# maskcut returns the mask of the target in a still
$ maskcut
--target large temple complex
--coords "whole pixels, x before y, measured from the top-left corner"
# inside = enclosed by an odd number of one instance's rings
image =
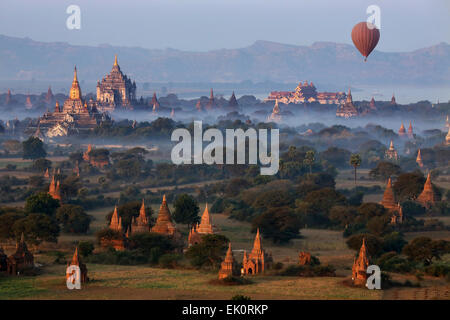
[[[309,103],[316,102],[323,104],[341,104],[345,102],[346,96],[345,92],[317,92],[316,88],[312,82],[305,81],[304,83],[300,82],[294,91],[272,91],[269,95],[264,101],[273,101],[278,100],[285,104],[293,103],[295,104],[309,102]]]
[[[117,107],[121,107],[125,109],[133,109],[132,104],[136,99],[136,83],[123,74],[118,63],[116,54],[111,72],[100,81],[97,82],[97,97],[98,109],[103,112],[107,111],[110,112],[114,111]]]
[[[97,108],[97,103],[91,99],[87,101],[83,99],[80,86],[78,80],[76,66],[74,72],[74,76],[68,99],[64,103],[62,107],[60,105],[58,101],[56,101],[54,112],[46,112],[43,116],[38,119],[37,126],[30,125],[28,129],[33,129],[37,132],[33,135],[47,137],[66,136],[72,133],[80,133],[92,130],[98,126],[103,121],[107,120],[108,116],[99,112]]]

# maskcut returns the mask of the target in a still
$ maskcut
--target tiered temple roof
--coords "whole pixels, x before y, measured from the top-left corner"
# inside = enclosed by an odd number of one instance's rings
[[[149,232],[150,231],[150,227],[148,219],[146,213],[145,204],[143,198],[141,207],[139,212],[139,216],[135,219],[134,220],[131,225],[131,232],[132,234]]]
[[[351,89],[349,89],[345,103],[340,105],[337,109],[336,114],[337,117],[351,118],[359,115],[359,113],[356,107],[354,106],[351,93]]]
[[[164,194],[163,198],[155,225],[152,227],[151,231],[157,233],[168,235],[172,236],[176,234],[177,232],[176,228],[172,221],[170,211],[166,201],[166,197]]]
[[[421,203],[424,207],[429,207],[439,200],[438,195],[434,192],[432,183],[431,182],[431,177],[430,173],[428,173],[426,182],[425,182],[423,190],[419,196],[418,195],[417,201]]]
[[[229,101],[228,106],[230,108],[237,108],[238,106],[238,104],[234,91],[233,91]]]
[[[404,125],[402,121],[401,125],[400,130],[399,128],[398,134],[401,138],[402,137],[406,135],[406,130]]]
[[[389,148],[386,150],[385,154],[385,158],[387,159],[394,160],[398,160],[399,157],[398,154],[397,150],[394,148],[393,141],[391,140]]]
[[[12,275],[17,275],[25,269],[34,268],[34,258],[32,253],[28,249],[24,239],[24,234],[22,233],[20,241],[16,243],[16,252],[12,255],[7,258],[7,272]]]
[[[256,274],[261,273],[271,265],[272,259],[270,255],[266,254],[262,246],[259,228],[258,227],[252,250],[248,257],[246,251],[244,251],[243,264],[243,274]]]
[[[131,81],[127,76],[123,74],[117,60],[117,55],[115,55],[114,63],[111,72],[103,78],[101,82],[97,82],[97,101],[99,105],[98,108],[103,111],[114,111],[116,107],[120,106],[128,109],[132,109],[132,104],[136,99],[136,83]]]
[[[417,163],[419,167],[423,167],[424,166],[421,154],[421,150],[419,148],[418,151],[416,159],[416,163]]]
[[[110,223],[109,228],[116,231],[122,232],[122,218],[119,216],[118,211],[117,204],[114,209],[113,215],[112,215]]]
[[[224,260],[221,264],[221,267],[219,273],[219,279],[224,279],[232,276],[234,272],[235,263],[232,251],[231,243],[230,241],[229,246]]]
[[[210,214],[209,213],[208,206],[206,203],[205,209],[202,215],[200,224],[196,224],[198,225],[192,227],[189,233],[188,240],[188,242],[189,246],[200,243],[202,238],[202,235],[207,234],[214,234],[212,222]]]
[[[53,174],[52,179],[49,188],[48,194],[54,198],[55,199],[62,200],[60,189],[60,181],[55,179],[55,177]]]
[[[367,268],[369,265],[369,259],[368,252],[366,247],[365,238],[363,238],[362,246],[361,246],[358,257],[354,259],[354,261],[352,269],[352,280],[355,285],[365,285],[367,280]]]

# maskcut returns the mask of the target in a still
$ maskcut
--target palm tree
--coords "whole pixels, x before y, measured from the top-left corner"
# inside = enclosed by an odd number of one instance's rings
[[[315,158],[315,152],[313,150],[309,150],[308,152],[307,150],[305,157],[303,161],[305,165],[308,165],[310,170],[310,175],[312,172],[312,165],[314,164]]]
[[[362,160],[360,155],[358,154],[352,154],[350,158],[350,165],[354,167],[354,180],[356,186],[357,169],[361,164]]]

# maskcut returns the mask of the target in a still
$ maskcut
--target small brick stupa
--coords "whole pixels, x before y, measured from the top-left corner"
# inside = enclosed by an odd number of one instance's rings
[[[418,166],[422,168],[424,166],[421,154],[421,150],[419,148],[418,151],[416,159],[416,163],[418,164]]]
[[[206,206],[202,216],[200,224],[193,226],[189,233],[188,240],[188,245],[191,246],[200,243],[202,239],[202,236],[206,234],[212,234],[214,233],[212,224],[211,217],[208,210],[208,206],[206,203]]]
[[[74,265],[79,267],[80,269],[80,278],[81,283],[85,283],[89,281],[87,274],[88,271],[86,265],[81,262],[79,256],[78,252],[78,248],[76,248],[72,259],[70,263],[67,264],[67,266]],[[66,273],[66,279],[71,275],[67,273]]]
[[[55,177],[53,176],[50,184],[48,194],[53,197],[53,198],[61,201],[62,199],[60,189],[60,182],[55,180]]]
[[[24,234],[22,233],[20,241],[16,245],[16,252],[12,255],[7,258],[7,273],[13,275],[20,275],[24,270],[34,268],[34,257],[32,253],[28,249],[24,239]]]
[[[232,251],[231,243],[230,241],[229,246],[226,255],[225,260],[221,263],[221,267],[218,275],[219,279],[224,279],[232,276],[235,272],[235,263]]]
[[[420,195],[418,196],[417,201],[419,202],[424,206],[428,208],[434,204],[438,201],[439,201],[438,195],[434,192],[432,183],[431,182],[431,176],[429,172],[427,178],[427,179],[424,185],[424,188]]]
[[[101,246],[105,248],[106,247],[111,247],[117,250],[125,250],[126,242],[126,240],[123,234],[122,219],[119,215],[117,206],[115,206],[113,214],[108,228],[119,233],[119,236],[110,239],[106,238],[102,238],[101,241]]]
[[[358,257],[354,259],[354,261],[352,269],[352,280],[354,285],[365,285],[367,281],[367,268],[369,265],[369,259],[367,250],[365,242],[365,238],[363,238],[363,240]]]
[[[141,233],[145,233],[150,231],[150,228],[148,219],[146,213],[145,204],[143,198],[142,203],[139,215],[138,217],[133,219],[131,226],[131,234]]]
[[[402,223],[403,221],[403,213],[402,208],[399,203],[395,201],[395,195],[392,186],[391,178],[389,178],[381,203],[392,215],[391,218],[391,224],[395,224]]]
[[[171,214],[167,204],[165,195],[164,194],[163,198],[158,215],[157,220],[155,224],[151,230],[153,232],[171,236],[176,236],[177,232],[176,228],[172,221],[171,216]]]

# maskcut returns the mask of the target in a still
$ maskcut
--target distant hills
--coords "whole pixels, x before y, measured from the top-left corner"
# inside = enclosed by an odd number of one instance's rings
[[[297,46],[265,41],[258,41],[247,47],[236,49],[223,49],[204,52],[190,52],[171,49],[157,50],[134,47],[117,47],[108,45],[94,46],[81,46],[60,42],[49,43],[34,41],[28,38],[18,38],[0,35],[0,80],[28,80],[32,79],[56,81],[72,79],[73,66],[77,64],[80,80],[95,81],[101,78],[110,71],[114,60],[114,54],[118,54],[120,68],[135,81],[140,82],[239,82],[247,80],[262,82],[294,83],[301,80],[335,84],[340,86],[346,84],[367,84],[442,85],[450,85],[450,44],[444,43],[410,52],[386,52],[374,51],[366,63],[352,45],[327,42],[317,42],[309,46]]]

